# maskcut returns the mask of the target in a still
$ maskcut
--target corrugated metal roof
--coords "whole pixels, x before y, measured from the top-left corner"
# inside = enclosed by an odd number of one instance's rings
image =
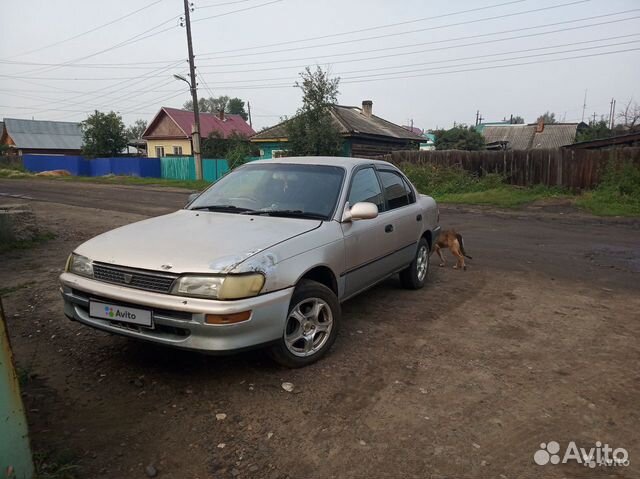
[[[499,143],[507,143],[508,149],[518,150],[537,149],[553,149],[574,143],[579,123],[559,123],[557,124],[545,124],[542,132],[536,133],[537,124],[521,125],[501,125],[485,126],[481,132],[484,138],[486,144]]]
[[[48,121],[15,119],[5,118],[4,122],[7,134],[11,137],[17,148],[24,149],[74,150],[81,150],[83,139],[80,123]]]
[[[361,108],[349,106],[334,105],[330,107],[334,125],[338,128],[340,132],[343,136],[356,135],[371,135],[397,139],[419,141],[424,140],[424,138],[398,125],[374,115],[368,117],[362,113]],[[288,134],[286,125],[287,121],[285,121],[254,135],[251,140],[263,140],[287,138]]]

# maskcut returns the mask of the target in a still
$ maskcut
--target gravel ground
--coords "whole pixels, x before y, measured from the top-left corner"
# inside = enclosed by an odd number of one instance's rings
[[[30,376],[23,389],[34,449],[73,457],[80,478],[143,478],[153,474],[169,478],[274,478],[607,477],[640,477],[640,314],[640,225],[637,220],[604,220],[577,213],[568,205],[540,205],[510,212],[481,208],[442,208],[442,225],[463,232],[468,252],[474,257],[467,272],[433,266],[428,286],[418,292],[402,290],[394,277],[343,305],[343,327],[330,355],[315,365],[294,371],[277,368],[260,350],[221,358],[167,349],[99,332],[65,319],[56,281],[67,256],[79,243],[106,230],[180,207],[188,193],[183,190],[13,180],[0,182],[0,192],[31,199],[0,198],[1,203],[31,202],[40,225],[58,236],[36,248],[0,254],[0,287],[16,289],[2,298],[18,366]],[[544,441],[593,447],[596,441],[629,450],[629,467],[589,469],[575,463],[537,466],[532,457]],[[282,388],[283,381],[294,385],[290,392]]]

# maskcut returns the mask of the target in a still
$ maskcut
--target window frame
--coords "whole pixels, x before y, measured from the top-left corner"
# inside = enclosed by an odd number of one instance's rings
[[[385,211],[393,211],[408,207],[416,203],[417,199],[417,195],[411,184],[400,170],[390,167],[386,165],[376,165],[376,171],[378,174],[378,179],[382,189],[385,200]],[[395,174],[400,177],[401,182],[405,188],[405,192],[407,189],[413,193],[414,199],[412,202],[409,194],[406,195],[408,203],[405,205],[392,209],[389,207],[389,203],[382,179],[379,174],[381,172],[386,172]]]
[[[387,207],[386,196],[375,164],[362,164],[364,165],[359,165],[353,168],[349,182],[349,186],[346,192],[344,203],[345,205],[349,202],[349,207],[353,206],[349,201],[349,199],[353,185],[354,178],[358,172],[364,169],[369,168],[373,169],[379,187],[382,195],[383,199],[382,209],[378,211],[379,214],[388,211]],[[344,212],[344,206],[343,209]]]
[[[183,156],[183,147],[180,145],[174,145],[172,146],[173,156]],[[179,153],[178,151],[179,149]]]
[[[161,158],[165,157],[165,151],[164,146],[158,146],[160,145],[156,146],[155,147],[155,153],[157,158]]]

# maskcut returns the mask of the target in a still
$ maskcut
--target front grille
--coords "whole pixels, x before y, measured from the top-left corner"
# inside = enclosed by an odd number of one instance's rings
[[[97,280],[129,287],[156,292],[165,293],[170,292],[173,283],[178,275],[172,275],[149,272],[116,266],[109,266],[94,263],[93,268],[94,278]]]

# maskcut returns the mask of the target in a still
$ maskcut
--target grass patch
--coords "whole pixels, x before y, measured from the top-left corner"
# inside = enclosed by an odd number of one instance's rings
[[[462,193],[453,193],[436,196],[436,200],[446,203],[488,205],[509,208],[516,208],[539,200],[553,198],[568,198],[572,196],[562,189],[539,186],[525,188],[506,185],[499,187],[481,191]]]
[[[34,479],[76,479],[79,467],[75,462],[73,455],[67,452],[55,454],[49,453],[36,452],[34,455],[34,463],[36,471]]]
[[[35,284],[35,281],[29,281],[10,287],[6,287],[0,288],[0,297],[8,295],[18,291],[22,289],[26,288]]]
[[[56,235],[50,232],[42,232],[32,239],[28,240],[12,241],[0,243],[0,253],[2,253],[14,250],[23,250],[32,248],[50,240],[55,239]]]
[[[608,165],[601,183],[594,191],[584,193],[575,203],[593,214],[603,216],[640,216],[640,169],[630,163]]]
[[[541,199],[570,197],[569,193],[559,188],[552,188],[541,185],[527,188],[514,186],[505,184],[504,177],[498,174],[490,173],[480,176],[459,168],[443,167],[432,165],[422,165],[404,164],[400,166],[419,191],[434,197],[437,201],[448,203],[487,205],[509,208],[515,208]]]
[[[115,176],[89,177],[67,176],[69,177],[62,177],[52,178],[56,181],[72,181],[93,183],[106,184],[139,185],[143,185],[165,187],[174,187],[190,189],[199,191],[211,185],[211,183],[204,180],[182,180],[154,178],[144,178],[132,176]]]
[[[112,175],[97,177],[68,176],[54,177],[41,177],[22,170],[4,168],[0,168],[0,178],[17,179],[26,179],[24,178],[57,181],[68,181],[92,183],[105,184],[130,185],[143,185],[165,187],[172,187],[183,188],[200,191],[212,184],[204,180],[183,180],[152,178],[144,178],[124,175],[120,176]]]

